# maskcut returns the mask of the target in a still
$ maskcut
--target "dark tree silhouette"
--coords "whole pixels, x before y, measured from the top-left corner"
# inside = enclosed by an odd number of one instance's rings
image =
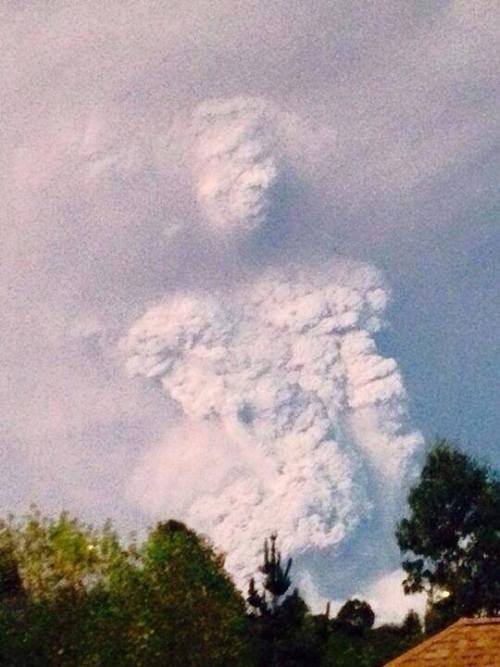
[[[21,578],[19,573],[18,564],[12,549],[5,547],[0,549],[0,599],[7,600],[14,600],[24,594],[24,591]]]
[[[500,483],[496,474],[486,467],[479,464],[446,440],[438,440],[429,452],[418,483],[410,492],[408,499],[410,513],[398,525],[396,535],[401,551],[407,556],[402,565],[407,574],[404,584],[406,594],[426,590],[428,592],[434,630],[461,616],[500,614]]]
[[[250,581],[248,595],[247,599],[250,605],[262,614],[266,614],[276,610],[279,605],[279,601],[287,592],[291,584],[291,580],[289,575],[292,564],[292,558],[288,559],[287,564],[283,567],[281,563],[281,555],[276,546],[277,534],[272,534],[270,538],[271,545],[269,549],[269,543],[267,538],[264,543],[264,563],[259,569],[264,576],[263,581],[263,585],[265,592],[261,594],[256,590],[254,577]],[[270,596],[270,601],[266,595],[266,591]]]
[[[403,634],[409,637],[418,637],[422,635],[423,629],[421,620],[419,614],[413,610],[410,610],[405,617],[403,621],[401,626]]]
[[[258,591],[253,577],[250,581],[247,600],[251,610],[255,640],[258,647],[258,664],[262,667],[292,667],[306,665],[312,666],[319,664],[319,655],[316,648],[312,631],[308,633],[306,622],[308,610],[297,589],[289,592],[291,584],[290,572],[293,560],[289,558],[284,566],[276,544],[278,535],[274,534],[264,544],[264,563],[259,569],[263,576],[262,581],[263,592]]]
[[[357,635],[362,635],[372,628],[375,620],[375,615],[371,607],[367,602],[357,599],[353,599],[346,602],[339,611],[336,618],[342,628]]]

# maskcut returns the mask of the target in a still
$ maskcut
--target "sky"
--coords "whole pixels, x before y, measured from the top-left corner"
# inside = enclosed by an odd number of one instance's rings
[[[111,515],[122,531],[140,529],[161,517],[176,516],[208,536],[227,556],[227,567],[242,589],[259,561],[263,537],[277,529],[283,551],[294,556],[296,580],[313,606],[359,594],[370,600],[382,620],[394,620],[423,600],[403,600],[394,526],[405,510],[405,497],[425,455],[425,443],[437,435],[451,437],[482,462],[499,465],[499,195],[500,11],[496,1],[318,0],[314,3],[250,0],[19,2],[13,0],[0,5],[0,69],[2,73],[0,133],[0,457],[3,473],[0,510],[24,512],[32,501],[49,514],[65,508],[97,523]]]

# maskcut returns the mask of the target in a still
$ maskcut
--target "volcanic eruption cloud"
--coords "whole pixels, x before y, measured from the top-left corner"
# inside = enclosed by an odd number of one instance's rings
[[[131,494],[152,516],[176,516],[207,535],[227,554],[226,566],[242,587],[256,568],[264,536],[277,529],[283,551],[296,557],[296,576],[324,596],[331,595],[336,575],[320,576],[321,558],[343,555],[350,544],[357,545],[356,556],[375,577],[384,571],[384,541],[392,531],[404,483],[421,436],[408,423],[405,389],[395,360],[379,355],[374,338],[382,323],[390,292],[376,268],[334,255],[328,260],[306,268],[292,261],[279,266],[267,265],[231,287],[178,291],[147,310],[120,342],[128,372],[160,383],[166,395],[179,406],[179,422],[144,454],[132,477]],[[273,223],[273,190],[280,177],[281,154],[272,130],[278,121],[262,102],[238,100],[206,104],[194,114],[193,170],[194,192],[206,224],[213,233],[246,237]]]
[[[250,233],[266,223],[271,207],[271,194],[278,175],[277,159],[272,150],[273,140],[270,130],[272,123],[272,112],[265,104],[257,100],[241,99],[208,103],[201,106],[194,115],[195,132],[194,167],[197,183],[197,200],[207,220],[214,231]]]

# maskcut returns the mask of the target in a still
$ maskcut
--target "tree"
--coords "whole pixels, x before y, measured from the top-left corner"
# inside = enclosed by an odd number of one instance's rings
[[[419,614],[413,610],[409,610],[403,621],[401,626],[403,634],[408,638],[412,638],[416,637],[418,638],[422,635],[423,631],[422,623]]]
[[[139,667],[167,665],[171,667],[202,667],[209,665],[216,667],[247,664],[246,619],[244,601],[223,568],[224,560],[220,554],[215,553],[207,541],[176,520],[157,524],[139,550],[139,566],[131,569],[111,590],[118,607],[124,609],[127,617],[129,653],[134,655],[133,665]]]
[[[369,667],[381,667],[391,660],[400,655],[422,640],[421,624],[417,614],[410,611],[406,617],[400,625],[390,623],[381,625],[369,631],[364,639],[364,655]]]
[[[270,550],[267,538],[264,542],[264,563],[258,570],[264,575],[263,584],[265,591],[262,595],[256,590],[254,577],[250,580],[248,597],[247,599],[250,605],[264,615],[277,610],[280,600],[287,592],[291,584],[291,580],[289,575],[292,563],[291,557],[284,568],[281,563],[281,554],[276,547],[277,534],[272,534],[270,539],[271,543]],[[271,598],[270,603],[266,596],[266,592],[270,594]]]
[[[250,607],[254,640],[258,647],[258,662],[261,667],[297,667],[303,665],[313,666],[319,664],[319,652],[316,643],[315,627],[308,617],[308,608],[296,589],[290,592],[291,581],[290,572],[293,560],[289,558],[285,565],[282,564],[281,555],[276,546],[277,534],[270,536],[270,546],[267,539],[264,543],[264,563],[259,569],[263,577],[262,583],[263,593],[259,592],[252,577],[250,581],[247,600]]]
[[[14,600],[24,596],[24,591],[22,581],[19,572],[18,564],[12,549],[8,546],[0,547],[0,600],[4,601],[9,600]]]
[[[57,518],[44,518],[36,508],[32,508],[31,513],[17,521],[12,517],[6,521],[0,521],[0,552],[10,554],[15,561],[24,589],[33,599],[42,600],[59,596],[62,590],[75,593],[89,589],[106,575],[113,563],[122,556],[123,551],[118,538],[109,523],[99,531],[64,512]]]
[[[500,483],[495,472],[479,464],[445,439],[436,442],[428,454],[418,484],[411,489],[408,497],[409,515],[398,524],[396,535],[400,549],[406,557],[402,564],[407,576],[403,583],[406,594],[426,590],[434,616],[442,616],[442,625],[462,616],[500,614]],[[434,622],[434,628],[439,629],[439,622]]]
[[[346,602],[339,611],[336,618],[341,627],[354,634],[363,635],[372,628],[375,620],[375,615],[371,607],[367,602],[353,599]]]
[[[125,554],[109,523],[100,532],[63,513],[57,518],[44,518],[36,508],[18,521],[12,517],[0,523],[0,565],[3,593],[0,597],[0,620],[2,639],[0,643],[0,664],[35,667],[47,665],[60,666],[106,664],[97,660],[100,645],[109,644],[111,635],[104,631],[100,617],[105,609],[105,585],[110,571]]]
[[[179,522],[171,521],[159,524],[149,532],[143,544],[123,547],[109,524],[98,531],[65,514],[49,520],[35,511],[23,520],[0,523],[0,664],[19,667],[114,667],[117,663],[122,667],[178,667],[225,667],[230,664],[239,667],[248,666],[247,625],[244,601],[223,569],[223,557],[213,551],[208,542]]]

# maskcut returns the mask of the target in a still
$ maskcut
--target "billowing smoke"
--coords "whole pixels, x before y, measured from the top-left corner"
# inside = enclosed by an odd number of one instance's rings
[[[272,134],[273,120],[270,106],[256,99],[237,98],[229,100],[208,102],[202,105],[193,116],[196,135],[194,150],[194,171],[196,182],[196,196],[203,215],[213,230],[223,234],[252,232],[260,227],[266,220],[272,206],[273,190],[278,182],[279,170],[275,141]]]
[[[372,335],[379,329],[388,294],[380,275],[373,268],[336,258],[314,270],[275,270],[226,294],[204,293],[178,294],[151,308],[132,328],[122,344],[130,374],[156,378],[181,408],[185,423],[146,454],[134,477],[134,496],[151,512],[177,515],[208,535],[228,553],[228,567],[241,583],[255,567],[263,536],[277,528],[285,551],[296,554],[335,547],[351,537],[360,523],[369,521],[377,502],[377,485],[384,484],[387,522],[394,520],[391,498],[395,500],[408,460],[421,438],[406,425],[405,391],[395,362],[378,355]]]

